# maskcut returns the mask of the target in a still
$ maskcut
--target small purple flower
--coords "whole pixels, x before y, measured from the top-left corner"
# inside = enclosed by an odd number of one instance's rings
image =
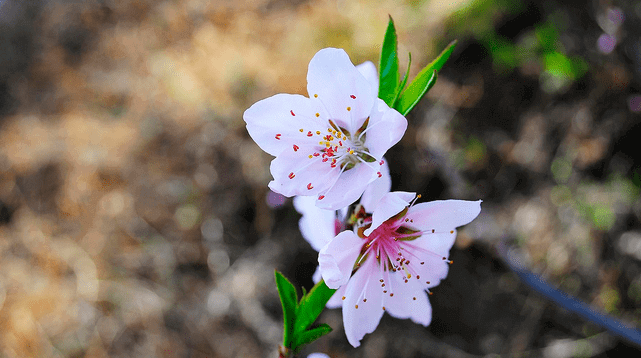
[[[244,112],[244,117],[249,134],[262,149],[275,157],[270,168],[273,178],[269,185],[272,190],[286,196],[315,196],[317,207],[335,210],[349,205],[358,199],[369,184],[382,176],[380,167],[384,164],[383,156],[389,148],[399,141],[407,128],[407,120],[399,113],[377,97],[378,81],[374,65],[369,62],[356,68],[342,49],[326,48],[318,52],[310,61],[307,78],[309,98],[301,95],[279,94],[257,102]]]
[[[339,290],[330,301],[335,301],[336,295],[341,292],[344,326],[348,341],[357,348],[365,334],[373,332],[379,323],[384,311],[397,318],[408,318],[417,323],[426,326],[431,322],[431,309],[426,292],[446,277],[450,261],[448,257],[456,236],[456,228],[472,221],[480,212],[480,201],[446,200],[415,204],[415,193],[393,192],[383,195],[374,208],[372,216],[365,215],[354,225],[354,229],[341,232],[321,249],[319,255],[319,270],[328,287]]]

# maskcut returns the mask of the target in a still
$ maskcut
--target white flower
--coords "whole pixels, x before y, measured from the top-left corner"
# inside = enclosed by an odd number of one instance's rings
[[[357,348],[365,334],[373,332],[385,311],[397,318],[408,318],[417,323],[426,326],[431,322],[431,310],[426,291],[435,286],[447,276],[449,260],[448,255],[456,236],[456,228],[472,221],[480,212],[480,201],[464,201],[456,200],[436,201],[412,205],[415,193],[393,192],[384,195],[377,204],[371,217],[367,217],[351,231],[344,231],[340,233],[320,250],[319,259],[320,272],[328,287],[344,290],[342,307],[344,326],[348,341]]]
[[[407,127],[407,120],[399,113],[377,97],[378,85],[376,71],[372,63],[365,63],[357,69],[342,49],[328,48],[319,51],[310,61],[307,78],[309,98],[301,95],[279,94],[257,102],[244,112],[244,117],[249,134],[264,151],[276,157],[270,167],[273,179],[268,185],[272,190],[287,196],[315,196],[317,207],[335,210],[348,206],[359,198],[369,183],[381,177],[381,167],[385,152],[400,140]]]

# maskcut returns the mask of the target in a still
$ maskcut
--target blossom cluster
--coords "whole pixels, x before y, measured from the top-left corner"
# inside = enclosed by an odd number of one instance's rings
[[[308,97],[289,94],[278,94],[255,103],[243,114],[249,134],[264,151],[275,156],[270,167],[273,179],[268,185],[271,190],[294,199],[294,206],[302,215],[299,225],[303,236],[319,254],[319,267],[314,277],[317,282],[322,278],[328,287],[337,290],[326,306],[332,308],[342,307],[345,332],[349,343],[357,348],[365,334],[373,332],[385,311],[394,317],[411,320],[426,327],[430,323],[432,314],[428,298],[429,290],[446,277],[450,261],[449,252],[455,241],[457,227],[467,224],[479,215],[481,201],[450,200],[416,203],[420,195],[407,192],[391,192],[391,178],[384,154],[401,139],[407,128],[406,118],[377,97],[379,84],[375,66],[370,61],[355,67],[344,50],[328,48],[319,51],[310,61],[307,78]]]

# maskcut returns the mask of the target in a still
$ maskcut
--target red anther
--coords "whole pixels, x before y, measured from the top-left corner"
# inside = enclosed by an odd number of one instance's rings
[[[313,156],[318,157],[320,154],[316,152],[317,153],[313,153]]]
[[[382,177],[382,173],[381,172],[377,172],[379,178]]]
[[[318,198],[318,200],[322,200],[325,196],[324,195],[320,195]]]
[[[426,281],[426,285],[427,283],[429,286],[430,282],[431,281]]]
[[[422,265],[424,265],[424,262],[419,263]]]
[[[311,131],[308,131],[307,136],[310,137],[313,135]]]
[[[293,179],[295,176],[296,175],[292,172],[290,172],[288,176],[290,178],[288,179]]]
[[[295,115],[293,111],[294,110],[290,110],[291,115],[294,116],[295,116]]]
[[[294,144],[293,146],[293,150],[296,151],[300,148],[298,146]]]
[[[420,279],[420,275],[417,275],[416,278],[419,279]]]
[[[313,189],[313,187],[311,183],[308,183],[307,188],[309,190]]]
[[[322,162],[327,162],[329,159],[330,158],[324,157],[322,160]]]
[[[384,163],[384,160],[382,160],[378,163],[381,165],[385,164]]]
[[[352,99],[356,99],[356,96],[354,95],[350,95],[350,96]]]
[[[429,295],[433,295],[433,292],[429,291],[431,292],[428,292]]]
[[[416,297],[413,297],[413,300],[416,300]]]
[[[281,134],[280,133],[275,135],[275,139],[280,140]]]
[[[447,260],[447,258],[446,257],[442,257],[442,260]]]
[[[393,297],[394,293],[390,293],[390,297]]]
[[[339,140],[339,145],[342,146],[343,146],[342,141]]]
[[[432,233],[435,233],[435,229],[432,229]]]

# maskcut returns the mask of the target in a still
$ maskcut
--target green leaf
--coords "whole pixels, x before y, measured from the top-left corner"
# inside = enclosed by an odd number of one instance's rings
[[[311,342],[331,332],[332,328],[326,324],[322,324],[317,327],[299,333],[296,337],[293,348],[294,354],[298,353],[298,351],[302,346]]]
[[[405,87],[406,84],[409,77],[410,70],[411,64],[411,53],[408,53],[409,59],[406,72],[401,83],[397,89],[393,102],[394,103],[390,107],[394,108],[396,106],[399,99],[401,93]]]
[[[433,71],[428,78],[427,74],[424,79],[421,79],[421,86],[416,86],[414,87],[410,86],[416,82],[417,78],[410,85],[403,93],[399,100],[395,109],[404,116],[406,116],[422,98],[436,82],[437,76],[437,71]]]
[[[279,272],[275,270],[275,279],[281,302],[283,310],[284,331],[283,336],[283,347],[291,347],[291,344],[294,338],[294,329],[296,320],[297,302],[298,300],[296,290],[292,283]]]
[[[420,100],[434,84],[436,82],[437,72],[441,70],[446,61],[448,60],[452,53],[456,44],[456,40],[449,44],[447,48],[433,61],[420,71],[416,77],[402,93],[394,108],[404,115],[406,115]]]
[[[325,307],[326,304],[336,290],[328,288],[322,279],[321,281],[314,286],[306,296],[302,297],[296,313],[297,315],[294,329],[298,334],[307,330],[320,314]]]
[[[390,15],[388,25],[382,47],[379,71],[379,91],[378,96],[390,106],[392,106],[394,100],[397,92],[397,88],[399,84],[399,64],[397,50],[397,37],[393,21]]]

